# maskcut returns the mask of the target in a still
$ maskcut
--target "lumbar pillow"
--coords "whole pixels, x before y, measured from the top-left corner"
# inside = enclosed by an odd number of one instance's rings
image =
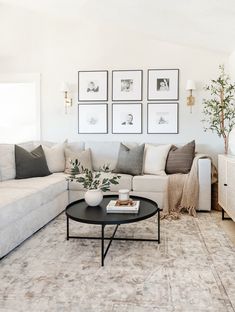
[[[192,163],[195,156],[195,142],[193,139],[193,141],[179,148],[175,147],[177,146],[172,146],[171,150],[169,152],[166,163],[166,167],[165,169],[167,174],[181,173],[185,174],[189,172],[191,169]]]
[[[65,143],[61,144],[57,144],[51,147],[46,147],[48,146],[43,145],[43,148],[45,155],[48,167],[50,171],[50,172],[54,173],[55,172],[63,172],[65,169],[65,157],[64,153]]]
[[[167,156],[169,151],[171,147],[171,145],[162,145],[156,146],[149,144],[145,144],[145,151],[144,164],[144,168],[143,172],[146,174],[152,174],[161,175],[165,174],[165,168]]]
[[[19,179],[35,177],[40,177],[47,176],[51,174],[48,168],[45,156],[43,149],[41,145],[39,146],[31,152],[29,152],[21,147],[17,145],[15,145],[15,153],[16,175],[16,179]]]
[[[86,149],[85,151],[77,152],[75,152],[68,148],[65,148],[65,156],[66,160],[65,165],[65,173],[71,174],[71,167],[73,162],[77,159],[80,164],[80,169],[85,168],[83,169],[87,168],[88,170],[92,170],[91,154],[90,149]]]
[[[136,147],[130,148],[125,145],[121,143],[120,146],[117,164],[115,169],[112,171],[116,173],[121,173],[134,175],[138,175],[142,174],[143,165],[144,145],[144,144],[140,145]]]

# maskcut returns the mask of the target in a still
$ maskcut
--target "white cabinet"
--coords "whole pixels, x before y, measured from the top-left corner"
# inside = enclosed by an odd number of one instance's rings
[[[218,196],[218,200],[219,204],[230,217],[235,221],[235,156],[229,155],[219,155],[218,164],[218,185],[219,189]]]

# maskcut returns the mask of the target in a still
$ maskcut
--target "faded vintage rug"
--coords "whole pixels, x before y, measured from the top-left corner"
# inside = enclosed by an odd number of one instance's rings
[[[218,226],[216,221],[219,216],[215,213],[200,213],[196,219],[184,214],[180,220],[172,221],[162,220],[161,225],[162,241],[160,245],[150,242],[134,242],[114,241],[105,260],[105,267],[100,267],[100,241],[65,240],[66,226],[64,213],[29,239],[6,257],[0,261],[0,311],[25,311],[40,312],[44,311],[99,312],[149,312],[153,311],[160,312],[235,312],[235,251],[232,244],[222,229]],[[155,218],[134,224],[124,225],[119,228],[117,235],[125,235],[143,237],[153,237],[156,232]],[[100,235],[100,227],[85,225],[71,221],[71,234]]]

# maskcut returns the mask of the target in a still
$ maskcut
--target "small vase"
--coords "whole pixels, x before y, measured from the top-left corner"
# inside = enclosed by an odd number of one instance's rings
[[[101,203],[103,198],[103,194],[101,190],[99,189],[95,189],[93,190],[87,190],[87,192],[85,194],[85,199],[86,203],[90,206],[97,206]]]

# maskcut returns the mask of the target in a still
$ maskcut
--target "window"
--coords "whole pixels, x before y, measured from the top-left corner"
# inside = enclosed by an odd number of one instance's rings
[[[40,140],[40,75],[37,74],[33,75],[24,75],[8,75],[7,77],[3,75],[0,76],[0,143],[17,143],[32,140]]]

